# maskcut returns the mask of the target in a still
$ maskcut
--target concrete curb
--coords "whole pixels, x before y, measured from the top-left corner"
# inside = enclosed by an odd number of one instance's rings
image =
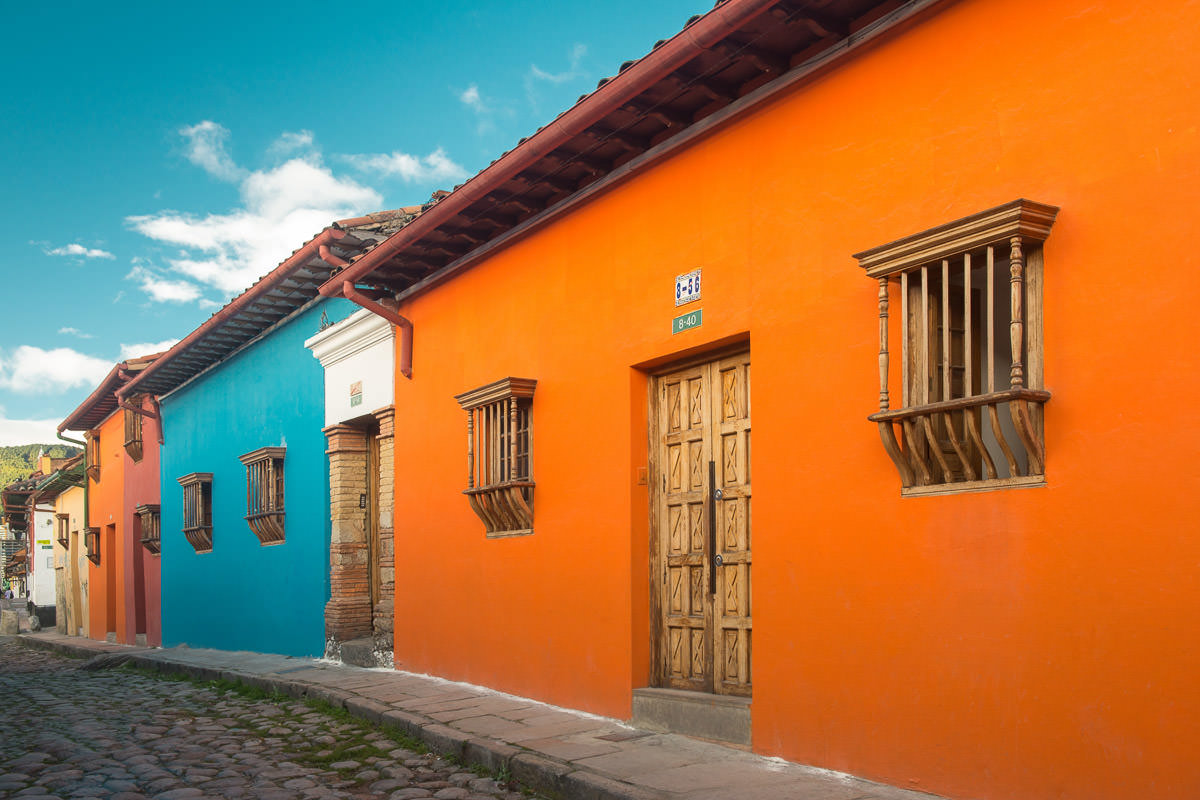
[[[547,797],[577,800],[665,800],[673,795],[624,782],[496,740],[453,729],[434,719],[410,712],[398,710],[376,700],[275,674],[260,674],[218,669],[174,661],[163,651],[124,645],[110,645],[100,648],[44,639],[29,635],[15,637],[20,644],[76,658],[88,659],[113,653],[129,654],[128,664],[162,674],[177,674],[201,681],[226,680],[299,699],[310,698],[319,699],[377,726],[398,730],[423,742],[432,752],[457,758],[462,764],[479,764],[495,774],[509,773],[515,781]]]

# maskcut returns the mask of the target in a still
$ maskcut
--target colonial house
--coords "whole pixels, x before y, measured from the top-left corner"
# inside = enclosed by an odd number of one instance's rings
[[[163,643],[299,655],[338,655],[337,622],[346,610],[338,600],[357,576],[334,572],[331,601],[331,559],[340,560],[338,539],[332,547],[328,500],[331,491],[353,491],[356,505],[366,486],[331,486],[326,452],[324,372],[304,346],[306,340],[356,310],[349,300],[323,298],[317,291],[339,262],[383,240],[410,221],[421,209],[414,207],[336,222],[319,233],[268,274],[230,302],[120,390],[121,397],[153,396],[166,435],[160,462]],[[367,607],[365,634],[370,634],[371,616]]]
[[[1200,77],[1200,5],[1174,1],[1139,6],[1079,1],[726,0],[639,59],[384,241],[342,259],[320,292],[370,303],[395,328],[394,545],[404,556],[395,581],[395,665],[750,747],[756,752],[960,798],[1192,798],[1200,788],[1200,689],[1197,479],[1200,424],[1179,400],[1197,394],[1191,299],[1200,289],[1200,235],[1187,216],[1200,202],[1200,106],[1189,100]],[[213,474],[213,556],[187,555],[171,587],[181,619],[203,606],[225,632],[196,642],[274,648],[276,609],[307,631],[320,587],[308,561],[271,567],[235,523],[244,486],[232,460],[284,442],[267,413],[305,400],[307,426],[338,426],[360,407],[321,414],[310,369],[280,352],[287,379],[249,349],[222,402],[196,399],[223,378],[217,369],[163,402],[189,440],[208,436],[204,458],[172,458],[163,482]],[[236,307],[219,320],[257,336],[261,329]],[[313,336],[315,318],[286,309],[303,335]],[[346,375],[331,391],[353,398],[356,379]],[[186,523],[176,491],[168,528]],[[232,438],[253,413],[256,437]],[[299,461],[288,433],[287,470]]]
[[[71,458],[38,482],[37,489],[40,502],[53,504],[53,518],[52,557],[55,590],[56,628],[59,633],[75,636],[84,635],[84,624],[86,620],[86,597],[80,577],[87,567],[84,538],[85,524],[86,466],[84,453]]]
[[[0,490],[0,502],[3,506],[6,525],[12,543],[11,554],[5,561],[5,576],[17,597],[26,597],[43,610],[41,615],[49,622],[54,616],[58,591],[54,542],[55,527],[54,499],[57,493],[44,487],[57,475],[60,469],[74,460],[69,458],[53,458],[42,453],[37,458],[34,471],[26,478],[12,483]]]
[[[331,599],[326,608],[327,654],[360,666],[392,666],[395,574],[393,538],[393,461],[395,342],[393,325],[386,319],[364,308],[311,337],[305,343],[324,369],[324,425],[329,461],[331,545],[330,560]]]
[[[87,483],[82,541],[67,549],[87,562],[85,566],[77,562],[81,609],[86,604],[87,623],[80,623],[89,638],[127,644],[160,645],[159,565],[155,539],[158,496],[158,457],[162,431],[153,399],[135,394],[121,400],[115,393],[156,361],[159,353],[120,362],[113,367],[92,393],[58,427],[60,435],[65,431],[83,432],[85,443],[85,468]]]

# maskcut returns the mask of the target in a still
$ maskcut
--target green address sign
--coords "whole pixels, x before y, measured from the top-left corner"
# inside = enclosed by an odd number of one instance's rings
[[[702,325],[702,309],[698,309],[675,317],[672,321],[672,333],[673,335],[689,329],[698,327]]]

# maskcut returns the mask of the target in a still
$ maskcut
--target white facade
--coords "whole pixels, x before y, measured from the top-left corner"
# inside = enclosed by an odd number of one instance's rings
[[[54,562],[55,524],[55,513],[52,507],[45,510],[39,506],[34,513],[31,527],[28,532],[28,578],[31,598],[37,606],[52,607],[56,605],[56,574]]]
[[[305,343],[325,369],[325,426],[346,422],[391,405],[394,401],[395,347],[394,329],[390,322],[364,309],[308,339]]]

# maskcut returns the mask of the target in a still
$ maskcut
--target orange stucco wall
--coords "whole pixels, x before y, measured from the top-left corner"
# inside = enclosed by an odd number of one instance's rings
[[[88,504],[89,526],[100,528],[101,556],[99,564],[89,562],[88,575],[89,638],[104,640],[109,632],[117,633],[119,641],[123,641],[125,615],[121,604],[126,577],[122,557],[121,538],[123,533],[124,441],[123,417],[118,413],[109,416],[99,427],[100,443],[100,481],[89,481],[89,497]],[[108,526],[116,526],[114,537]]]
[[[1200,205],[1199,3],[962,0],[607,193],[400,309],[415,325],[414,379],[398,379],[396,444],[397,664],[618,717],[629,716],[631,688],[648,685],[648,494],[635,478],[647,460],[645,364],[748,334],[753,365],[754,750],[957,798],[1190,798],[1200,795],[1200,627],[1200,515],[1195,508],[1200,422],[1185,406],[1199,391],[1192,298],[1200,294],[1200,234],[1191,217]],[[1021,197],[1062,207],[1045,251],[1046,488],[907,499],[867,417],[877,402],[877,292],[850,254]],[[465,418],[452,396],[507,375],[539,379],[534,405],[535,534],[490,542],[465,501]],[[696,267],[704,268],[703,326],[671,337],[673,277]]]

